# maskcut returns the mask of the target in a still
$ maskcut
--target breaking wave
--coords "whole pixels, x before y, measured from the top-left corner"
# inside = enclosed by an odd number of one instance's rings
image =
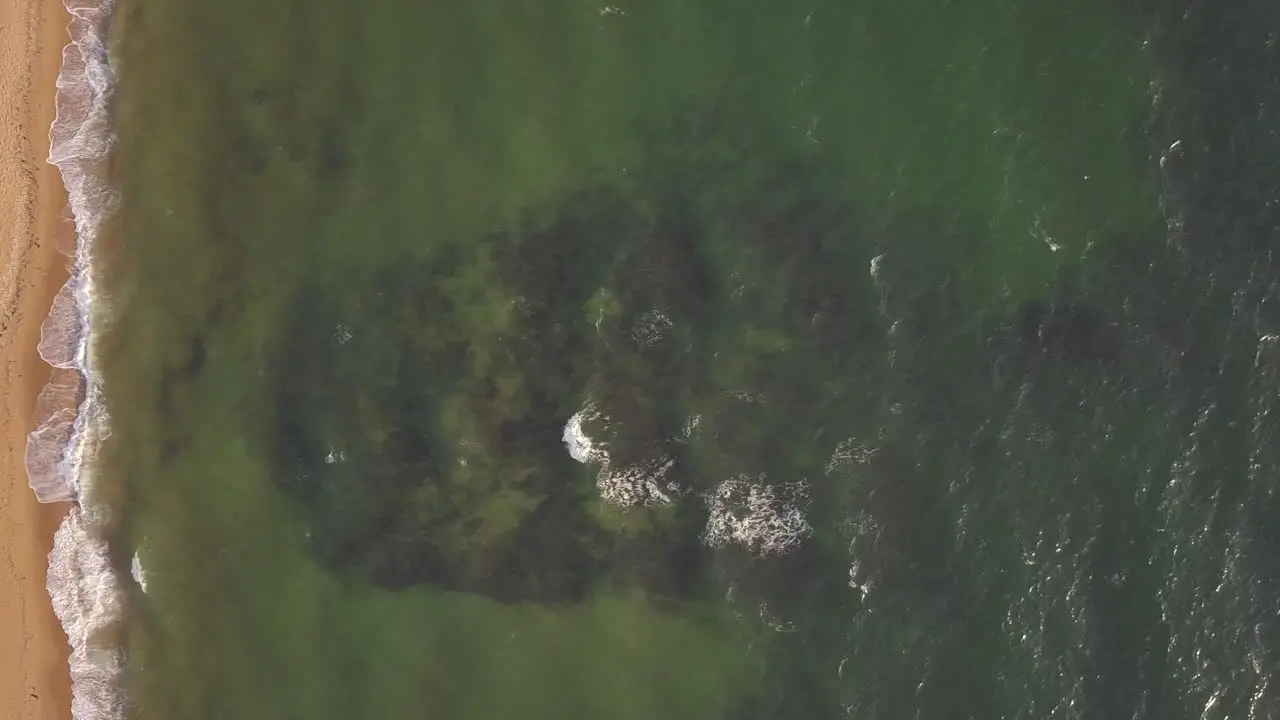
[[[701,539],[710,548],[739,545],[758,557],[785,555],[811,536],[812,528],[804,515],[809,502],[809,485],[803,480],[791,483],[769,484],[762,475],[754,479],[741,475],[718,484],[714,490],[703,495],[708,511],[708,520]],[[594,403],[589,402],[565,423],[562,440],[571,457],[580,463],[598,465],[596,484],[602,500],[618,507],[629,508],[672,504],[689,493],[687,489],[668,479],[676,460],[670,456],[662,454],[643,462],[620,466],[611,458],[607,442],[592,436],[589,428],[608,431],[611,422]],[[677,441],[689,442],[702,421],[696,414],[687,420]],[[852,449],[845,443],[836,449],[839,457],[842,448],[852,458]]]
[[[669,505],[683,493],[683,489],[667,478],[675,462],[670,456],[662,454],[643,462],[625,465],[614,462],[604,443],[592,439],[584,428],[584,423],[608,426],[610,422],[593,403],[589,403],[566,423],[562,439],[571,456],[579,462],[599,465],[596,484],[603,500],[621,507]]]
[[[98,231],[117,203],[106,170],[112,139],[108,102],[114,79],[107,52],[107,33],[114,0],[64,0],[72,19],[68,28],[71,42],[64,48],[56,92],[56,116],[50,131],[49,162],[59,168],[77,230],[70,278],[58,294],[42,326],[39,353],[53,368],[49,382],[40,394],[35,411],[36,427],[28,438],[25,460],[30,487],[41,502],[77,501],[55,537],[46,586],[71,646],[70,667],[73,694],[72,713],[77,720],[104,720],[123,717],[123,699],[117,684],[124,657],[114,634],[121,617],[122,598],[102,534],[107,511],[94,496],[92,478],[96,450],[108,433],[108,417],[102,401],[101,381],[94,369],[92,339],[104,309],[95,289],[93,250]]]
[[[72,714],[76,720],[94,720],[123,717],[123,700],[117,684],[123,664],[123,651],[115,640],[115,630],[121,614],[123,598],[104,543],[98,538],[94,520],[78,507],[73,509],[57,532],[51,557],[47,584],[55,612],[61,621],[72,649],[69,662],[73,693]]]

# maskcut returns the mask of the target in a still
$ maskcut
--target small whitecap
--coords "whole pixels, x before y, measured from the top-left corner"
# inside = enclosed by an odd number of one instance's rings
[[[673,503],[683,492],[680,486],[668,480],[668,476],[675,463],[674,459],[668,456],[660,456],[647,461],[618,468],[613,467],[606,457],[597,476],[596,484],[602,498],[609,503],[622,507],[667,505]]]
[[[132,558],[131,563],[131,576],[144,593],[148,591],[148,585],[145,570],[142,565],[139,554],[135,553]]]
[[[840,442],[833,451],[824,471],[829,475],[844,467],[869,463],[878,452],[879,448],[860,442],[851,437]]]
[[[746,403],[755,404],[762,404],[764,401],[764,396],[760,393],[741,390],[727,390],[721,392],[724,397],[730,397]]]
[[[686,419],[679,434],[675,439],[679,442],[687,442],[691,440],[699,427],[701,423],[701,415],[695,414]]]
[[[654,345],[665,338],[673,326],[673,322],[658,309],[654,308],[642,315],[633,327],[631,333],[632,340],[638,344],[644,346]]]
[[[879,282],[880,280],[881,268],[885,255],[881,254],[872,258],[869,264],[869,274],[874,281]]]
[[[598,462],[603,454],[603,450],[597,447],[582,429],[583,422],[598,417],[593,406],[589,404],[566,421],[562,436],[562,440],[570,455],[580,463]]]

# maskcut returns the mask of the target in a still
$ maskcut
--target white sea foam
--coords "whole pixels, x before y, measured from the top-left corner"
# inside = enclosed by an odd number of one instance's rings
[[[702,536],[703,542],[712,548],[735,544],[760,557],[785,555],[811,535],[813,530],[804,514],[810,501],[807,481],[767,485],[763,477],[753,478],[742,475],[724,481],[703,497],[708,509],[708,520]],[[673,504],[690,493],[688,489],[670,478],[676,460],[663,452],[643,462],[628,464],[617,463],[610,455],[607,440],[612,422],[593,402],[589,402],[565,423],[562,439],[570,455],[579,462],[599,466],[596,485],[603,501],[624,508]],[[672,439],[678,442],[689,442],[701,424],[701,416],[693,415],[686,422],[681,434]],[[841,448],[853,460],[854,448],[851,441],[842,444],[832,462],[842,459]]]
[[[784,555],[812,534],[812,529],[804,515],[804,511],[809,502],[808,485],[803,481],[778,485],[765,484],[763,477],[753,479],[743,475],[721,482],[707,497],[709,516],[703,538],[706,544],[714,548],[734,543],[743,546],[757,556]]]
[[[131,577],[143,592],[146,593],[148,588],[147,577],[146,571],[142,564],[139,553],[135,553],[131,560],[130,573]]]
[[[36,410],[37,428],[30,434],[26,451],[26,468],[31,488],[41,502],[78,500],[58,532],[50,558],[47,588],[71,644],[70,669],[73,693],[73,716],[78,720],[102,720],[123,717],[123,700],[117,684],[124,659],[113,632],[120,619],[122,598],[101,531],[107,511],[94,496],[91,477],[98,445],[108,434],[109,421],[102,401],[101,381],[94,371],[92,339],[105,310],[95,288],[92,259],[97,230],[114,209],[117,200],[107,178],[106,163],[112,143],[108,102],[115,76],[108,62],[106,38],[114,0],[65,0],[72,19],[68,29],[71,41],[63,50],[61,69],[57,80],[56,117],[50,130],[50,163],[58,167],[68,194],[76,232],[71,276],[58,295],[41,329],[40,356],[54,368],[49,382],[40,395]]]
[[[124,655],[115,641],[114,631],[122,610],[122,600],[116,577],[112,571],[105,543],[98,538],[93,521],[77,506],[56,533],[47,582],[54,609],[66,632],[71,648],[69,662],[73,691],[72,714],[78,720],[123,717],[123,701],[117,685]]]
[[[583,430],[582,423],[595,417],[596,411],[593,405],[588,404],[585,408],[572,416],[566,423],[562,437],[564,443],[571,457],[581,463],[599,462],[604,455],[603,449],[596,446]]]
[[[726,480],[705,496],[709,515],[702,539],[710,547],[738,544],[758,556],[785,555],[813,533],[804,514],[810,500],[806,481],[780,484],[766,484],[763,477],[751,478],[744,475]],[[687,494],[686,489],[668,479],[676,460],[663,454],[645,462],[623,466],[612,460],[605,442],[591,436],[583,425],[603,429],[607,436],[610,423],[594,403],[589,402],[565,423],[563,441],[571,456],[581,463],[599,465],[596,484],[603,501],[623,507],[669,505]],[[686,424],[683,436],[687,442],[699,425],[702,418],[694,415]]]
[[[589,403],[566,422],[562,438],[571,456],[579,462],[600,466],[595,483],[602,499],[612,504],[622,507],[669,505],[685,492],[682,487],[668,479],[676,460],[664,453],[642,462],[625,464],[615,462],[610,455],[605,444],[592,439],[583,428],[584,422],[607,428],[610,422],[593,403]]]
[[[674,325],[670,319],[657,308],[653,308],[640,317],[631,330],[631,336],[634,342],[642,346],[647,346],[657,344],[667,337]]]
[[[354,335],[350,327],[344,324],[337,324],[332,337],[334,343],[338,345],[345,345],[353,339]]]
[[[825,468],[825,474],[831,475],[842,469],[857,465],[864,465],[870,462],[878,452],[879,448],[851,437],[840,442],[833,451]]]

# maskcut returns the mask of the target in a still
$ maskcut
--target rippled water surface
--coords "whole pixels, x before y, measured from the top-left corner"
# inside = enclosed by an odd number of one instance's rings
[[[1276,12],[1264,3],[899,1],[415,3],[398,0],[122,0],[114,24],[119,212],[100,260],[112,319],[98,341],[111,429],[101,454],[102,527],[124,578],[136,553],[123,641],[128,715],[139,718],[1026,718],[1264,718],[1280,716],[1273,684],[1280,666],[1280,427],[1271,415],[1280,387],[1280,304],[1272,255],[1277,221]]]

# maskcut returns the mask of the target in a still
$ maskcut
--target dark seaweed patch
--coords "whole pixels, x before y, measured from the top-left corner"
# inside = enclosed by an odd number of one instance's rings
[[[1097,361],[1105,363],[1114,360],[1118,352],[1119,341],[1114,329],[1100,310],[1075,304],[1053,305],[1041,300],[1033,300],[1025,303],[1020,312],[1018,323],[1018,333],[1024,345],[1034,351],[1071,360]]]

